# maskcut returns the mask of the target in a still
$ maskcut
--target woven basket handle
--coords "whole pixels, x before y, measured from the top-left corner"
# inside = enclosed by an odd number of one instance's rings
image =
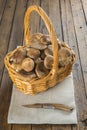
[[[55,74],[58,70],[58,44],[57,37],[52,24],[49,18],[43,10],[43,9],[37,6],[30,6],[27,10],[25,15],[24,22],[24,32],[25,44],[28,45],[30,37],[30,23],[29,25],[30,20],[30,16],[31,12],[35,11],[40,15],[44,22],[48,30],[52,44],[53,54],[54,59],[52,71],[52,74],[55,75]]]

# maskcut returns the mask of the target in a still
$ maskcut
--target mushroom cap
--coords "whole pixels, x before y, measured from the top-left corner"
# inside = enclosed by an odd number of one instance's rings
[[[30,36],[32,37],[30,38],[31,40],[36,38],[36,39],[40,40],[40,38],[44,35],[41,33],[36,33]]]
[[[31,47],[37,49],[42,50],[48,47],[46,46],[48,45],[46,45],[42,43],[41,44],[40,38],[44,36],[41,34],[35,34],[31,36],[29,43],[29,47]]]
[[[58,45],[58,50],[61,49],[62,43],[58,40],[60,39],[57,39]]]
[[[41,50],[41,55],[40,56],[43,61],[45,57],[46,56],[44,50]]]
[[[53,45],[48,45],[48,46],[44,51],[46,56],[49,55],[53,55],[52,46]]]
[[[41,58],[39,56],[35,61],[35,62],[37,65],[40,61],[41,63]]]
[[[15,72],[20,72],[22,68],[21,69],[21,64],[20,63],[18,64],[13,63],[12,62],[11,67],[17,71]]]
[[[71,51],[66,47],[61,47],[61,49],[59,51],[59,67],[63,67],[67,65],[71,62],[72,62],[72,57],[73,59],[72,55],[72,51]]]
[[[50,38],[49,35],[45,35],[43,34],[40,39],[40,42],[43,44],[47,44],[45,45],[51,44]]]
[[[45,68],[44,63],[42,60],[41,62],[39,62],[36,66],[35,71],[38,77],[41,78],[42,78],[42,77],[47,75],[49,71]]]
[[[31,80],[37,77],[34,71],[28,72],[27,72],[23,70],[21,70],[20,73],[22,76],[26,77],[26,80]]]
[[[50,36],[49,35],[45,35],[47,43],[50,44],[52,44],[50,38]]]
[[[43,49],[47,48],[47,45],[41,43],[39,40],[35,39],[34,39],[31,44],[30,47],[41,50],[45,50]]]
[[[27,72],[29,72],[33,70],[34,68],[34,61],[30,58],[25,58],[22,62],[21,68]]]
[[[19,62],[23,62],[22,61],[26,56],[26,50],[23,48],[18,48],[14,53],[12,57],[10,58],[10,62],[12,62],[16,64],[21,63]]]
[[[36,49],[33,48],[29,48],[27,52],[27,56],[31,57],[29,58],[37,59],[39,57],[40,53],[40,51]]]
[[[44,65],[47,69],[51,69],[53,64],[53,56],[49,55],[45,57],[44,61]]]

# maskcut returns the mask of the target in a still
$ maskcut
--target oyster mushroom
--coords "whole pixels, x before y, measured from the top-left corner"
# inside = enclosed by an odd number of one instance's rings
[[[58,45],[58,50],[61,49],[62,43],[58,40],[60,39],[57,39]]]
[[[46,45],[50,43],[51,43],[50,39],[48,35],[43,35],[42,37],[41,35],[40,41],[42,44],[46,44]]]
[[[37,34],[33,34],[31,37],[31,41],[32,39],[36,39],[40,40],[40,38],[44,35],[40,33],[36,33]]]
[[[39,41],[37,40],[33,40],[30,46],[31,47],[36,49],[43,50],[48,47],[46,46],[48,45],[43,44]]]
[[[48,47],[46,46],[48,45],[46,45],[42,43],[41,44],[40,38],[44,35],[40,34],[35,34],[31,36],[29,43],[29,47],[31,47],[37,49],[42,50]]]
[[[16,64],[21,63],[19,62],[23,62],[22,61],[26,56],[26,50],[22,48],[20,48],[16,50],[13,55],[10,59],[10,62],[12,62]]]
[[[40,78],[47,75],[49,71],[45,68],[44,63],[42,60],[41,62],[39,62],[36,66],[35,71],[38,77]]]
[[[46,56],[44,50],[43,51],[42,49],[41,54],[40,56],[43,61],[45,57]]]
[[[21,69],[21,64],[17,64],[13,63],[12,62],[11,67],[17,71],[15,72],[20,72],[22,68]]]
[[[33,70],[34,68],[34,61],[30,58],[25,58],[22,62],[21,68],[27,72],[29,72]]]
[[[44,65],[47,69],[51,69],[53,64],[53,56],[49,55],[45,57],[44,61]]]
[[[41,63],[41,58],[39,56],[35,61],[35,62],[37,65],[40,61]]]
[[[59,51],[59,67],[63,67],[70,63],[72,60],[72,54],[69,50],[68,48],[64,47],[62,47]]]
[[[33,79],[37,77],[34,71],[28,72],[27,72],[23,70],[21,70],[20,73],[22,76],[26,77],[27,80],[29,80]]]
[[[50,36],[49,35],[45,35],[47,43],[50,44],[51,44]]]
[[[53,55],[52,46],[53,45],[48,45],[48,49],[47,47],[44,51],[45,55]]]
[[[29,48],[27,52],[27,56],[31,57],[29,58],[37,59],[39,57],[40,53],[40,51],[36,49],[33,48]]]

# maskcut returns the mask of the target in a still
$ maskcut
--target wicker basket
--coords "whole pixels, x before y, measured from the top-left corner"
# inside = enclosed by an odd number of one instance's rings
[[[36,6],[32,6],[28,8],[25,15],[24,24],[24,36],[26,45],[30,44],[29,43],[29,40],[31,36],[30,35],[30,29],[29,31],[30,25],[29,23],[30,19],[30,15],[32,11],[36,11],[42,18],[45,23],[48,30],[49,34],[52,44],[53,53],[54,61],[53,66],[51,70],[48,75],[40,79],[36,79],[29,81],[24,77],[20,74],[15,71],[11,66],[9,62],[9,57],[11,57],[16,49],[14,51],[10,52],[6,55],[5,60],[4,58],[5,65],[11,78],[13,82],[19,90],[26,94],[31,94],[31,95],[47,90],[49,88],[53,87],[58,83],[65,79],[65,77],[66,77],[71,73],[73,64],[75,60],[75,55],[73,55],[73,62],[65,67],[61,69],[58,68],[58,43],[56,35],[52,24],[50,20],[46,14],[40,7]],[[71,51],[72,51],[72,49],[66,46],[66,43],[65,46],[66,47]],[[23,45],[22,47],[24,47]]]

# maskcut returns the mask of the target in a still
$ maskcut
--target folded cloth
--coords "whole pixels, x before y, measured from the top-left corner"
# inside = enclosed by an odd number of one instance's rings
[[[13,124],[76,124],[77,122],[76,109],[74,95],[74,91],[73,78],[71,73],[65,80],[54,87],[46,91],[33,96],[31,95],[26,95],[22,93],[13,85],[13,88],[12,93],[10,106],[8,116],[8,123]],[[23,105],[31,104],[35,104],[33,103],[57,103],[64,104],[70,106],[74,108],[73,111],[69,112],[63,111],[57,109],[53,109],[37,108],[31,108],[23,107]]]

